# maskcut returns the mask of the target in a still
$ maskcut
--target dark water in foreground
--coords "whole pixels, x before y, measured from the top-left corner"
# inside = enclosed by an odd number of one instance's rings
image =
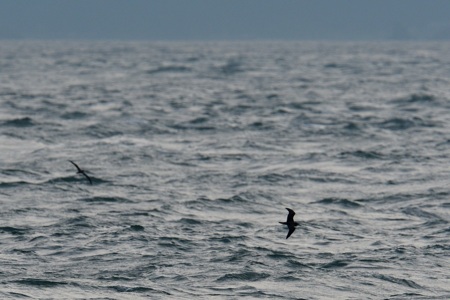
[[[0,299],[376,299],[450,299],[450,43],[131,43],[107,42],[0,42]],[[286,207],[294,208],[300,226],[287,241],[287,229],[277,222],[286,220]],[[67,160],[78,162],[94,181],[91,186]]]

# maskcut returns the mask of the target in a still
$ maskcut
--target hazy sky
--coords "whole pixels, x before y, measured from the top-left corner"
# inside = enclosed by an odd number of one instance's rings
[[[0,38],[7,39],[93,39],[198,40],[285,39],[334,40],[413,39],[441,39],[450,40],[450,0],[444,0],[0,0]]]

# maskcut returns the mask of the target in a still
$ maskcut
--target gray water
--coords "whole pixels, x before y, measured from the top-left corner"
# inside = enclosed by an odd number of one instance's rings
[[[450,297],[450,43],[243,42],[189,43],[0,41],[0,299],[446,299]],[[287,228],[277,222],[286,221],[286,206],[296,211],[297,230],[286,240]],[[92,186],[68,160],[74,160],[93,180]]]

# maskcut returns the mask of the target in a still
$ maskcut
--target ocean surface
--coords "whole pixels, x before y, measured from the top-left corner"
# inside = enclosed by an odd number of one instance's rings
[[[186,42],[0,41],[0,299],[450,299],[450,43],[416,42]],[[293,208],[299,226],[288,240],[286,231],[287,208]],[[69,161],[77,163],[93,181],[92,186]]]

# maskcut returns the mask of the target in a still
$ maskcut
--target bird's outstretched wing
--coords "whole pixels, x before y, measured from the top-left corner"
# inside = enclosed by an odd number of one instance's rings
[[[292,209],[288,208],[286,208],[288,211],[289,212],[287,218],[288,223],[289,221],[293,221],[293,216],[294,218],[295,213]]]
[[[289,226],[289,230],[287,235],[286,238],[287,240],[295,230],[296,229],[295,226]]]
[[[84,175],[91,185],[92,185],[92,181],[90,177],[85,173],[85,171],[80,168],[77,164],[70,160],[68,161],[71,162],[77,169],[77,173],[80,173]]]
[[[78,172],[82,172],[82,171],[77,164],[70,160],[68,161],[70,162],[76,167]]]
[[[87,179],[92,186],[92,181],[90,177],[83,171],[84,172],[81,172]]]

